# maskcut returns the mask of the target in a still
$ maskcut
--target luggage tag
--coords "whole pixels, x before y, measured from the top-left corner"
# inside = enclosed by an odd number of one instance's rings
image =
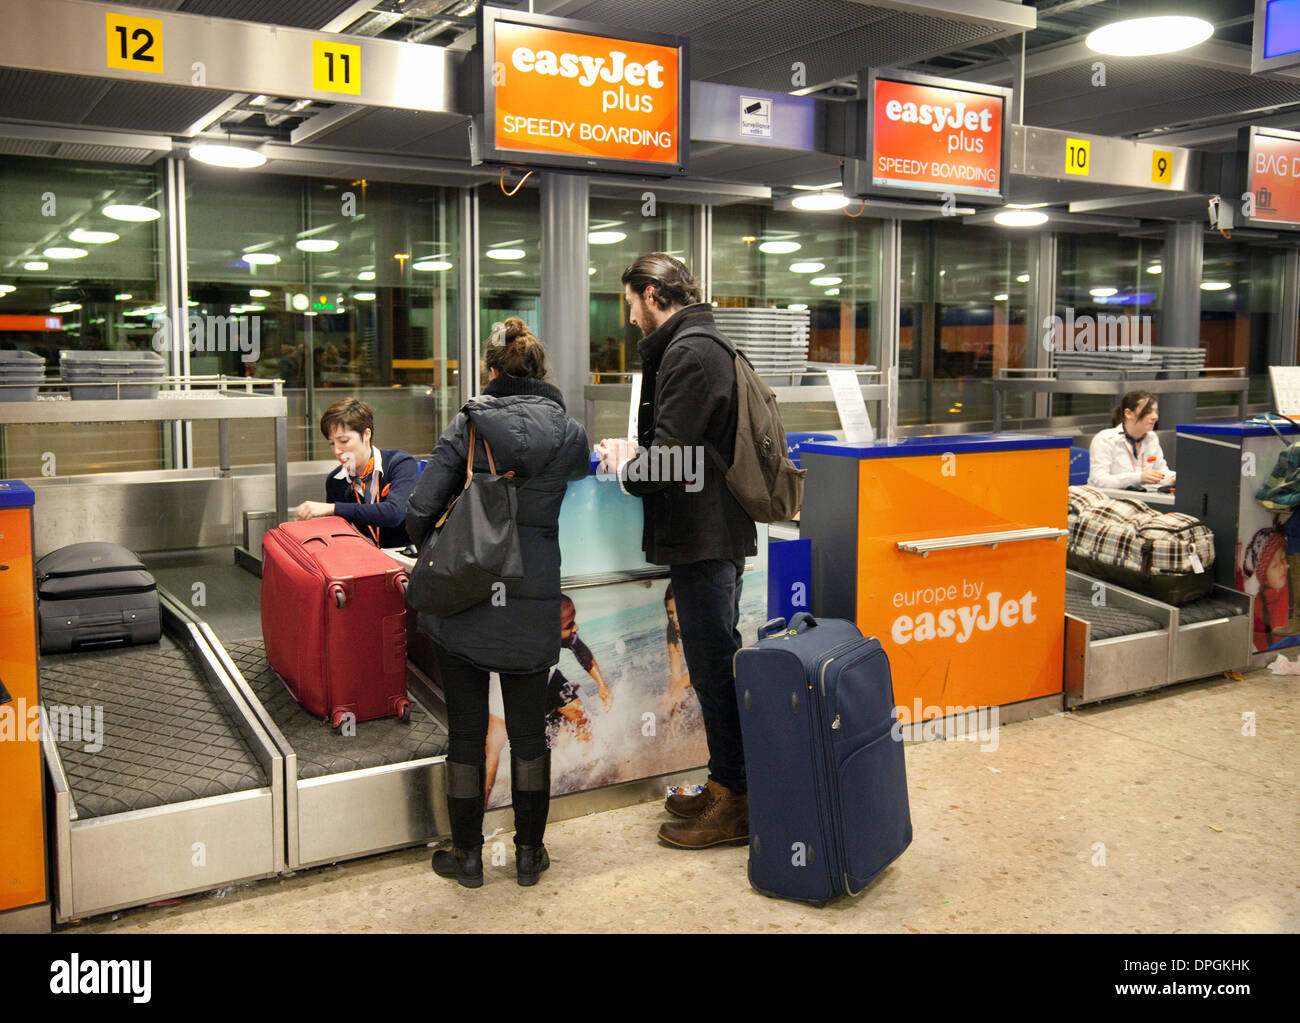
[[[1195,573],[1200,574],[1204,572],[1204,566],[1197,553],[1193,550],[1190,555],[1190,559]]]

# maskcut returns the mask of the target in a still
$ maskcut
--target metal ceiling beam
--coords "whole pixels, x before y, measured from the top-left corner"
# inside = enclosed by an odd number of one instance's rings
[[[0,138],[113,147],[153,151],[163,154],[172,153],[173,141],[170,137],[145,134],[66,127],[59,127],[9,122],[0,122]]]
[[[1034,7],[1005,0],[850,0],[861,5],[887,9],[1003,29],[1008,32],[1021,32],[1033,30],[1037,25],[1038,12]]]

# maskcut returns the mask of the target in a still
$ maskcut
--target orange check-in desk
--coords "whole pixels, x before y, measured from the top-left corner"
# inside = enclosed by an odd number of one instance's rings
[[[0,685],[0,789],[0,931],[49,931],[50,915],[47,892],[42,767],[38,725],[37,646],[32,545],[32,521],[33,491],[20,482],[0,481]]]
[[[1069,439],[1011,434],[912,437],[893,443],[812,442],[801,446],[802,466],[808,470],[800,533],[812,541],[811,604],[816,615],[853,620],[865,635],[878,636],[890,659],[896,703],[904,724],[945,717],[975,709],[1062,697]]]

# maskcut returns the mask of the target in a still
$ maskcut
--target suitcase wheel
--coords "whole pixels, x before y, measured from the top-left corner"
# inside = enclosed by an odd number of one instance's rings
[[[341,710],[336,710],[331,714],[330,723],[332,729],[337,732],[341,729],[345,716],[345,712]]]
[[[336,589],[334,592],[334,596],[337,607],[341,610],[346,606],[346,597],[342,589]]]
[[[399,701],[397,717],[400,722],[404,724],[409,724],[411,717],[411,708],[410,701],[404,699]]]

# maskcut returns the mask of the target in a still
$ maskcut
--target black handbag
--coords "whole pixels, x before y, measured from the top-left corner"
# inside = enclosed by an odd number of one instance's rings
[[[508,588],[523,577],[523,565],[516,518],[518,497],[513,471],[498,475],[489,443],[483,440],[490,472],[475,474],[473,467],[477,429],[471,422],[465,484],[461,492],[452,499],[423,546],[409,580],[407,603],[414,608],[445,619],[491,598],[495,584],[502,583]]]

